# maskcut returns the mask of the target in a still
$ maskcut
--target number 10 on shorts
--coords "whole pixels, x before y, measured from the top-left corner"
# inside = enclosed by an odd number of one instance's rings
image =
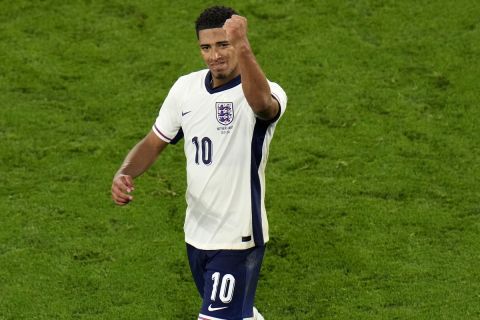
[[[218,291],[218,287],[220,283],[220,272],[215,272],[212,276],[213,285],[211,297],[211,301],[216,301],[217,293],[218,293],[218,296],[223,303],[228,303],[232,301],[234,291],[235,283],[235,278],[230,274],[225,274],[221,279],[220,291]]]

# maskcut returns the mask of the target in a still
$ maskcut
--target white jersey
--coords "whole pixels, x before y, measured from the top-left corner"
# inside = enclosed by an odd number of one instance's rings
[[[264,202],[265,188],[265,177],[264,172],[267,160],[269,144],[272,138],[277,121],[285,111],[287,102],[286,94],[278,84],[269,82],[273,97],[279,102],[280,112],[273,121],[264,121],[257,118],[247,102],[242,89],[240,76],[220,87],[212,89],[210,83],[212,74],[206,69],[178,78],[164,101],[154,125],[153,130],[160,139],[173,144],[183,135],[185,139],[184,148],[187,164],[187,186],[186,195],[187,207],[184,228],[186,242],[199,249],[209,250],[226,249],[245,249],[268,242],[268,225]]]

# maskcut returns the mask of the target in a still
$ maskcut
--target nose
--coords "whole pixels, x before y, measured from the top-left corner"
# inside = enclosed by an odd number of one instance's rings
[[[219,50],[215,48],[212,48],[211,53],[211,59],[216,60],[218,60],[221,56]]]

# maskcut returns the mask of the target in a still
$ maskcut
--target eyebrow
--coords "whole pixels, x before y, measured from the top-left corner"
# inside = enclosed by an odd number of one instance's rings
[[[219,41],[214,44],[218,45],[229,44],[229,41],[227,40],[223,40],[225,41]],[[212,46],[211,45],[211,44],[204,43],[200,43],[200,47]]]

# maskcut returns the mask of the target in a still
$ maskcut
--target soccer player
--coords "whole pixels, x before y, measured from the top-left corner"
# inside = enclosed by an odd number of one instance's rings
[[[124,205],[133,200],[134,179],[148,169],[168,144],[173,144],[183,137],[187,168],[186,215],[184,227],[189,264],[198,290],[203,300],[198,319],[264,319],[253,305],[260,269],[268,239],[268,225],[264,202],[265,188],[265,170],[269,145],[276,125],[286,108],[287,96],[279,85],[267,80],[251,49],[247,35],[247,20],[230,8],[216,6],[204,10],[196,21],[196,31],[201,55],[208,68],[180,77],[172,87],[164,101],[151,131],[129,153],[114,177],[111,190],[114,203]]]

